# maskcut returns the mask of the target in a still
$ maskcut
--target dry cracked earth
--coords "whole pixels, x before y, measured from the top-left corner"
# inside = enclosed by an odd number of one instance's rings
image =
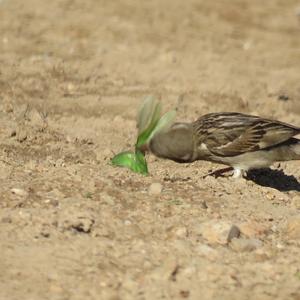
[[[177,120],[191,121],[208,112],[237,111],[273,118],[300,126],[300,2],[292,0],[262,1],[258,0],[208,1],[200,0],[104,1],[56,0],[50,1],[28,0],[0,0],[0,271],[0,300],[6,300],[157,299],[212,299],[229,300],[260,299],[300,299],[300,161],[278,164],[267,170],[251,173],[247,179],[215,178],[202,176],[223,166],[200,161],[190,164],[180,164],[147,156],[150,176],[145,177],[110,165],[110,159],[114,154],[132,147],[136,138],[136,112],[145,95],[155,95],[161,99],[165,110],[177,108]]]

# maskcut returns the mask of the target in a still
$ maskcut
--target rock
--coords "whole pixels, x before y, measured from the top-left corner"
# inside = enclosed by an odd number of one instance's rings
[[[33,108],[28,112],[27,116],[30,120],[31,125],[38,128],[42,129],[47,127],[46,118],[46,112],[44,115],[43,112],[38,110],[39,109]]]
[[[14,110],[14,108],[11,102],[5,102],[3,106],[3,111],[7,113],[12,113]]]
[[[199,232],[209,243],[214,244],[218,244],[225,245],[231,240],[234,238],[238,237],[240,232],[237,226],[233,225],[230,223],[226,221],[214,220],[206,222],[205,222],[200,225]]]
[[[286,237],[289,239],[300,239],[300,215],[296,215],[298,216],[294,216],[288,219],[286,227]]]
[[[18,196],[22,196],[24,197],[28,195],[27,191],[24,190],[19,188],[12,188],[11,191],[12,193],[18,195]]]
[[[248,252],[253,251],[263,246],[263,244],[260,240],[256,239],[252,239],[238,238],[240,239],[235,238],[231,240],[230,247],[234,250],[238,252]]]
[[[188,235],[188,231],[186,227],[179,227],[174,231],[176,232],[174,232],[177,237],[182,238],[187,236]]]
[[[16,135],[17,141],[21,143],[25,141],[27,138],[28,134],[26,129],[21,127],[16,130]]]
[[[153,183],[149,186],[148,193],[151,195],[157,195],[161,194],[163,186],[161,185],[163,184],[157,183]]]
[[[270,229],[270,227],[266,225],[254,221],[251,221],[240,224],[239,223],[239,228],[242,234],[249,238],[257,238],[262,236],[268,233]]]
[[[233,238],[238,238],[240,235],[240,230],[236,225],[232,225],[228,234],[227,240],[228,240],[229,243]]]
[[[59,216],[58,223],[58,227],[63,231],[69,231],[85,233],[90,233],[95,222],[94,217],[88,213],[80,212],[74,209],[70,209],[70,211],[63,211]]]

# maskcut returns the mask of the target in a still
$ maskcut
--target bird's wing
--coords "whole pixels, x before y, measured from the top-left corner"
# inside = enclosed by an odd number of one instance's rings
[[[246,152],[264,149],[281,143],[289,139],[300,132],[300,129],[291,125],[280,122],[242,114],[234,113],[225,113],[221,114],[210,114],[202,117],[195,122],[195,129],[200,141],[206,146],[209,151],[218,156],[235,156]]]

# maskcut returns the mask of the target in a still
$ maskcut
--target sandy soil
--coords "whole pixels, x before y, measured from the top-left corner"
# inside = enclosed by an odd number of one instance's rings
[[[191,121],[204,113],[219,111],[239,111],[278,119],[300,126],[300,8],[297,0],[238,0],[230,1],[168,0],[136,1],[56,0],[50,1],[28,0],[0,0],[0,7],[0,219],[0,300],[79,299],[238,299],[300,299],[300,161],[273,166],[273,170],[256,172],[246,180],[202,178],[207,172],[223,167],[206,162],[197,162],[188,165],[147,157],[151,176],[145,177],[112,166],[108,163],[113,154],[131,148],[136,137],[135,118],[137,109],[144,96],[152,94],[162,99],[165,110],[178,107],[178,120]]]

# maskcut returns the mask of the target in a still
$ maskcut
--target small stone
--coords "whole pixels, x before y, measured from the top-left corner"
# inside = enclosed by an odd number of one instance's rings
[[[9,137],[15,137],[17,133],[16,130],[17,129],[12,129],[9,134]]]
[[[32,215],[29,211],[21,210],[21,212],[20,210],[18,214],[20,218],[20,219],[25,220],[30,220],[32,219]]]
[[[76,88],[74,84],[72,83],[68,83],[67,85],[67,89],[69,93],[73,93],[74,92]]]
[[[277,243],[276,246],[277,249],[281,250],[285,249],[285,245],[280,243]]]
[[[17,141],[21,143],[25,141],[27,139],[28,133],[27,135],[27,130],[24,128],[18,128],[17,132],[16,130],[16,135]]]
[[[46,115],[42,115],[44,114],[40,111],[34,108],[35,109],[31,109],[28,116],[30,120],[31,125],[32,125],[38,128],[46,128],[47,126],[46,119]]]
[[[267,199],[271,201],[275,199],[277,197],[275,195],[270,192],[267,192],[265,195]]]
[[[228,242],[229,242],[234,238],[238,238],[240,235],[240,230],[236,225],[232,225],[227,238]]]
[[[132,222],[129,220],[125,220],[124,223],[124,225],[128,226],[132,225]]]
[[[94,223],[94,220],[89,218],[78,218],[78,221],[73,223],[72,226],[73,228],[79,232],[89,233],[90,232],[92,227]]]
[[[236,226],[226,221],[217,220],[213,220],[211,221],[205,222],[201,224],[199,228],[199,232],[209,243],[214,244],[219,244],[224,245],[228,244],[228,241],[239,235],[239,230],[237,230]]]
[[[151,195],[157,195],[161,194],[163,186],[161,185],[163,184],[157,183],[153,183],[149,186],[148,193]]]
[[[19,188],[12,188],[11,191],[12,193],[19,196],[23,196],[24,197],[28,195],[27,191],[24,190]]]
[[[248,239],[242,238],[238,239],[236,238],[231,241],[230,246],[232,249],[238,252],[248,252],[253,251],[263,246],[263,244],[260,240],[256,239]]]
[[[283,93],[282,93],[278,95],[278,100],[283,101],[288,101],[289,100],[289,96],[287,94]]]
[[[175,232],[176,236],[179,237],[186,237],[188,234],[187,228],[185,227],[180,227],[176,229]]]
[[[270,229],[270,227],[266,225],[259,223],[255,221],[248,221],[250,222],[245,222],[239,225],[240,230],[242,234],[249,238],[255,238],[260,237],[268,233]]]
[[[65,167],[65,164],[64,159],[60,158],[56,160],[55,165],[57,167]]]
[[[288,219],[286,227],[286,237],[289,239],[299,239],[300,237],[300,215],[296,215],[298,216],[294,216]]]
[[[186,227],[182,226],[183,227],[174,227],[170,229],[169,234],[169,238],[183,238],[187,237],[188,233],[188,231]]]
[[[8,113],[12,113],[14,111],[14,107],[13,107],[12,103],[8,102],[6,103],[5,103],[3,108],[4,112]]]
[[[58,223],[58,227],[63,231],[71,231],[79,233],[90,233],[94,225],[95,221],[93,216],[83,212],[81,213],[76,211],[70,210],[71,211],[61,212],[63,213],[59,216]]]

